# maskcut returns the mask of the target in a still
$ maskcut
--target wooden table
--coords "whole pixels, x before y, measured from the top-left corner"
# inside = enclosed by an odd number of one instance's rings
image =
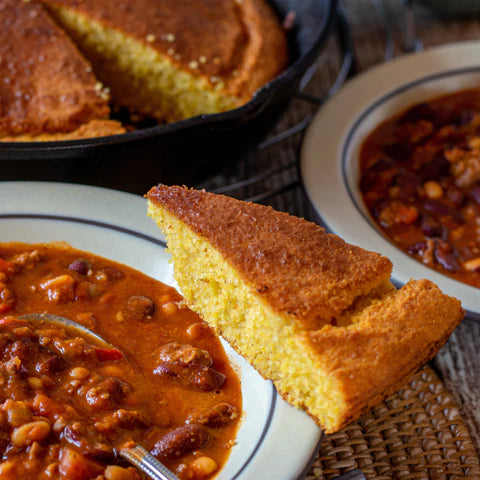
[[[480,345],[480,323],[466,319],[456,330],[447,344],[432,362],[432,366],[440,376],[457,401],[478,452],[480,452],[480,353],[477,349]],[[386,32],[382,17],[388,21],[393,42],[393,52],[395,56],[404,54],[403,45],[405,9],[400,0],[381,1],[367,0],[344,0],[343,5],[346,16],[352,28],[356,56],[355,69],[359,72],[385,60],[385,46]],[[231,194],[239,198],[253,197],[266,191],[278,189],[297,180],[297,173],[294,165],[302,136],[296,135],[279,144],[261,151],[253,152],[236,166],[198,186],[211,189],[256,175],[282,166],[287,167],[278,174],[271,174],[254,185],[235,190]],[[415,10],[417,33],[425,48],[451,42],[476,39],[480,39],[480,15],[461,18],[441,18],[422,6],[416,5]],[[305,91],[320,97],[326,93],[337,75],[341,62],[339,40],[332,35],[318,61],[318,71]],[[298,185],[263,201],[277,209],[308,218],[308,209]],[[307,115],[315,111],[316,107],[300,99],[294,99],[286,113],[272,133],[281,132],[302,120]],[[384,9],[375,8],[375,3]]]

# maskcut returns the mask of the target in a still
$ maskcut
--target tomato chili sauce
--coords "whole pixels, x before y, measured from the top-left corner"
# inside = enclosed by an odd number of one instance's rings
[[[173,289],[128,267],[61,244],[32,245],[10,243],[0,245],[0,421],[0,479],[35,478],[39,479],[102,480],[136,480],[143,477],[118,457],[118,449],[140,443],[183,479],[205,479],[215,475],[225,462],[233,445],[241,414],[242,405],[240,384],[218,339],[197,315],[184,306],[181,296]],[[100,345],[78,331],[41,321],[26,321],[17,317],[33,312],[59,315],[85,325],[117,348],[110,348]]]
[[[426,103],[417,104],[403,113],[380,124],[366,139],[360,153],[361,180],[360,186],[365,204],[385,235],[407,254],[428,266],[455,279],[476,287],[480,287],[480,90],[471,89],[440,97]]]

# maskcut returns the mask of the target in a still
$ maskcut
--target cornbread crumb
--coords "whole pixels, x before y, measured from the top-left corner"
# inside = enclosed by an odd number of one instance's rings
[[[350,245],[313,224],[266,207],[200,191],[159,185],[148,192],[150,215],[165,233],[174,264],[175,278],[189,306],[198,313],[265,377],[271,379],[282,396],[292,404],[305,410],[329,433],[337,431],[398,388],[406,378],[434,355],[464,316],[459,301],[445,295],[428,280],[412,281],[397,291],[389,282],[391,264],[386,258]]]

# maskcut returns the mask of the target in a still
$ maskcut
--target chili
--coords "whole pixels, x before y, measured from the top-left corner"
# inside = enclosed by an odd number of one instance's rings
[[[389,239],[410,256],[430,267],[455,279],[476,287],[480,287],[480,90],[472,89],[443,96],[425,103],[417,104],[400,114],[383,122],[365,140],[360,153],[361,189],[364,201],[372,216]]]
[[[13,243],[0,245],[0,307],[0,368],[0,479],[27,478],[89,480],[136,480],[141,478],[137,471],[120,460],[117,454],[121,447],[141,443],[183,479],[205,479],[214,475],[225,462],[234,441],[241,410],[241,393],[239,381],[215,335],[198,316],[189,310],[175,290],[130,268],[62,244],[32,245]],[[73,330],[44,322],[25,321],[17,317],[31,312],[44,312],[69,318],[91,328],[116,348],[108,348]]]

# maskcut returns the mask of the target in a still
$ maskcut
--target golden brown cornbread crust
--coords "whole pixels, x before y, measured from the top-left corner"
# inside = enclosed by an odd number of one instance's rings
[[[212,244],[266,302],[276,311],[296,318],[308,329],[315,329],[327,324],[340,315],[357,297],[367,293],[390,278],[391,262],[385,257],[348,244],[335,235],[327,234],[324,229],[315,224],[257,204],[242,202],[232,198],[180,187],[166,187],[161,185],[151,189],[148,194],[149,200],[170,211],[196,233]]]
[[[180,187],[159,186],[149,191],[149,214],[164,231],[175,263],[175,278],[184,292],[187,303],[221,334],[266,378],[272,379],[280,394],[290,403],[305,410],[328,433],[337,431],[395,391],[409,375],[434,356],[463,317],[460,301],[444,294],[429,280],[412,281],[397,291],[384,276],[391,264],[382,257],[346,244],[306,221],[257,205]],[[376,283],[367,276],[359,286],[370,285],[370,290],[358,289],[341,275],[358,277],[356,271],[363,268],[364,261],[366,269],[379,275]],[[333,316],[330,322],[319,321],[312,309],[308,313],[308,321],[296,321],[290,309],[302,315],[304,298],[309,309],[317,307]],[[341,295],[334,289],[349,287],[348,295]],[[331,304],[325,296],[325,289],[335,298]],[[354,267],[346,268],[343,257],[354,263]],[[277,287],[282,295],[272,294]],[[268,289],[257,288],[267,283]],[[292,298],[299,304],[292,306]]]
[[[349,416],[344,418],[341,425],[345,425],[379,403],[384,398],[398,389],[411,374],[431,359],[445,343],[452,332],[461,320],[464,313],[457,299],[444,295],[437,286],[428,280],[411,281],[399,290],[391,293],[375,301],[367,307],[351,315],[352,324],[346,328],[338,328],[327,326],[320,330],[304,332],[299,339],[299,344],[310,350],[324,370],[338,379],[343,388],[345,402],[349,405]]]
[[[15,0],[0,0],[0,136],[13,136],[28,133],[33,135],[51,132],[68,132],[93,119],[109,118],[109,108],[106,99],[102,98],[95,78],[88,64],[71,41],[55,23],[38,3]]]
[[[136,39],[169,57],[172,63],[194,75],[202,76],[213,85],[221,80],[225,82],[225,92],[247,102],[256,90],[273,78],[287,66],[288,49],[285,35],[275,14],[264,0],[201,0],[165,0],[154,2],[150,0],[122,1],[96,0],[42,0],[45,5],[54,8],[61,6],[69,8]]]

